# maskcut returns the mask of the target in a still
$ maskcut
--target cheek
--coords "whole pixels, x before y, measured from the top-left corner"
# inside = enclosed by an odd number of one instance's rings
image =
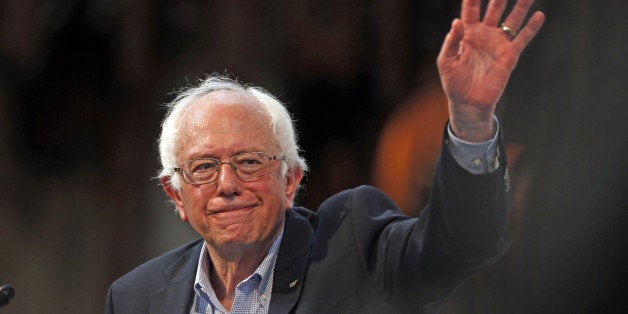
[[[266,211],[271,211],[265,214],[269,216],[274,216],[277,210],[283,212],[286,208],[290,206],[285,194],[285,182],[273,175],[274,176],[268,176],[268,179],[261,182],[257,182],[258,184],[253,183],[246,188],[244,193],[249,192],[253,194],[265,204]]]
[[[181,193],[181,200],[184,207],[184,211],[188,217],[192,216],[196,214],[203,213],[206,206],[210,198],[209,191],[205,191],[208,190],[202,186],[200,187],[187,189],[184,193]]]
[[[287,200],[286,193],[286,181],[285,177],[279,177],[275,176],[270,184],[269,188],[268,186],[269,191],[271,191],[274,198],[278,203],[284,206],[290,202]]]
[[[292,205],[292,198],[287,197],[284,192],[282,199],[283,201],[284,210],[285,209],[287,209],[291,207]]]

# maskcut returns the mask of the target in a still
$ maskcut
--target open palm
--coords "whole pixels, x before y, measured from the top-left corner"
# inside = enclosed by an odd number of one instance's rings
[[[468,139],[475,140],[487,139],[484,135],[492,133],[492,117],[497,102],[502,94],[521,53],[541,27],[544,21],[544,14],[536,11],[524,26],[525,18],[533,0],[519,0],[499,28],[498,26],[508,0],[491,0],[488,6],[483,20],[480,19],[480,0],[463,0],[461,18],[454,20],[451,30],[445,39],[437,60],[441,81],[449,102],[450,116],[454,132],[469,135]]]

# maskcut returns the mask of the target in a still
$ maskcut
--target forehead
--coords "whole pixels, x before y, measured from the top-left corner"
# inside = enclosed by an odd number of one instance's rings
[[[276,143],[271,131],[270,118],[263,110],[261,104],[251,95],[244,93],[229,91],[217,91],[205,95],[192,102],[185,108],[179,121],[179,130],[180,138],[177,151],[189,157],[198,157],[199,154],[214,153],[218,155],[222,153],[230,154],[250,150],[267,150],[272,148]]]

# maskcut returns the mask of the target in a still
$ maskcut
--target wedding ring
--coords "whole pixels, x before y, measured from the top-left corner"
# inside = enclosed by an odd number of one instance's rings
[[[515,31],[506,25],[507,24],[501,23],[500,27],[505,33],[511,37],[511,39],[515,37],[516,35]]]

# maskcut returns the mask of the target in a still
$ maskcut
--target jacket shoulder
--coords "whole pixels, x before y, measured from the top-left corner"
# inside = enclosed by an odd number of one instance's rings
[[[198,261],[198,257],[202,246],[202,239],[198,239],[180,247],[167,252],[142,264],[118,279],[111,285],[112,289],[117,289],[139,291],[143,288],[152,288],[170,280],[169,270],[175,265],[180,263],[187,264]]]

